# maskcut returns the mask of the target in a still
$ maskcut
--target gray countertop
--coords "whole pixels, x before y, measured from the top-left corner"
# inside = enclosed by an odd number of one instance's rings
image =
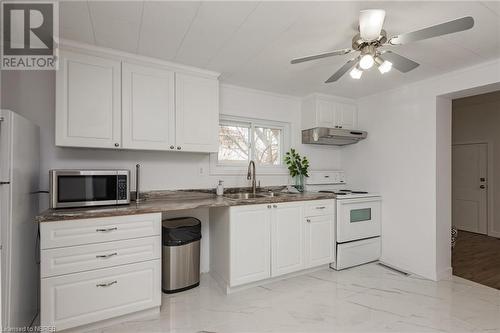
[[[335,199],[335,194],[327,193],[317,193],[307,192],[299,194],[287,194],[274,197],[261,197],[250,199],[232,199],[201,191],[161,191],[161,194],[150,196],[144,201],[137,204],[134,202],[128,205],[98,207],[84,208],[48,209],[36,217],[35,221],[40,223],[45,222],[70,220],[117,216],[175,211],[182,210],[200,208],[224,207],[259,204],[289,202],[328,199]]]

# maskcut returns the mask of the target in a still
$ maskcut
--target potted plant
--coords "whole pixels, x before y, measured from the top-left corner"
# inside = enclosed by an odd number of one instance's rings
[[[302,157],[297,153],[295,149],[291,148],[289,152],[286,152],[284,160],[286,164],[289,171],[290,176],[294,179],[295,183],[295,188],[300,192],[304,192],[304,178],[308,176],[309,162],[306,156]]]

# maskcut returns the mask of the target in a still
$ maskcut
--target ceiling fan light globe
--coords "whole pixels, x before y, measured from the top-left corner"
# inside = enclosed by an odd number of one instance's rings
[[[350,74],[351,78],[356,79],[360,79],[363,73],[363,71],[362,71],[356,67],[354,67],[350,72]]]
[[[373,56],[370,54],[366,54],[362,56],[359,62],[359,66],[364,70],[370,69],[374,64],[375,61],[374,60]]]
[[[384,74],[388,72],[392,69],[392,63],[390,61],[384,60],[378,67],[378,69],[381,74]]]
[[[380,35],[385,18],[385,10],[377,9],[369,9],[360,11],[359,20],[359,29],[361,38],[365,41],[373,41],[377,39]]]

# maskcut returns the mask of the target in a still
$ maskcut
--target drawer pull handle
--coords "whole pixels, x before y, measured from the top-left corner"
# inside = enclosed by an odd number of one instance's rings
[[[115,253],[112,253],[104,255],[96,255],[96,258],[103,258],[105,259],[118,255],[117,252],[113,252]]]
[[[112,285],[117,283],[117,280],[115,280],[110,282],[104,283],[100,283],[96,284],[96,287],[108,287]]]
[[[316,207],[316,209],[324,209],[327,207],[323,206],[319,206],[321,207]]]
[[[100,228],[96,229],[96,232],[108,232],[117,230],[117,227],[112,227],[110,228]]]

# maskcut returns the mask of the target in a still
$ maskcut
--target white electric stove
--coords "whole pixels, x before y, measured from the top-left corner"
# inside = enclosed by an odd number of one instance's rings
[[[354,190],[348,189],[343,171],[312,171],[309,178],[307,180],[306,191],[311,192],[317,192],[332,193],[336,194],[335,231],[335,256],[336,260],[330,266],[335,269],[339,270],[378,260],[380,256],[381,248],[381,205],[382,199],[379,194],[361,190]]]

